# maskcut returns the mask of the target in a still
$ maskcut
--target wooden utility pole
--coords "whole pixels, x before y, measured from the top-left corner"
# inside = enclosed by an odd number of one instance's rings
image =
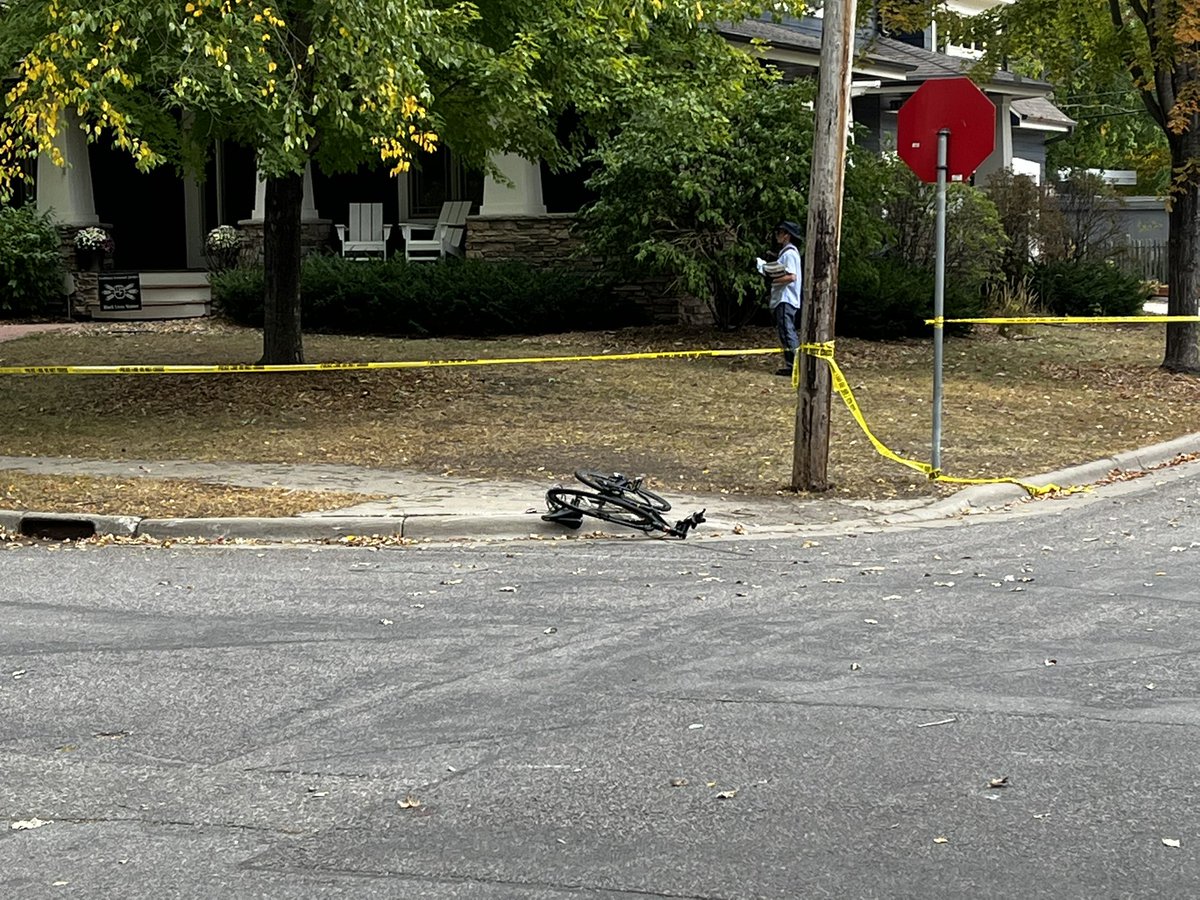
[[[834,336],[847,136],[850,118],[850,92],[857,0],[827,0],[824,9],[807,223],[803,302],[800,337],[803,344],[830,342]],[[829,363],[803,352],[800,358],[800,383],[796,417],[792,489],[806,491],[823,491],[829,488],[827,475],[831,389],[831,377]]]

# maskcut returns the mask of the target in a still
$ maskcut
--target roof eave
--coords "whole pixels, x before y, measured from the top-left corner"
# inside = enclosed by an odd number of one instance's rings
[[[737,35],[724,34],[724,37],[751,55],[766,62],[777,62],[785,64],[805,66],[817,70],[820,64],[820,53],[806,48],[781,46],[777,44],[765,43],[755,43]],[[852,64],[852,75],[857,76],[893,80],[904,80],[913,67],[892,64],[859,56]]]

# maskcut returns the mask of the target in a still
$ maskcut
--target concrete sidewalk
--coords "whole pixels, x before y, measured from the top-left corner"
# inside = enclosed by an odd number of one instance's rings
[[[639,532],[587,518],[578,533],[541,519],[550,482],[447,477],[412,471],[370,469],[336,465],[220,464],[183,461],[97,461],[66,458],[0,457],[0,469],[47,475],[185,479],[231,486],[382,494],[389,499],[337,510],[285,518],[154,519],[134,517],[0,510],[0,528],[19,535],[106,534],[167,539],[251,539],[267,541],[320,541],[355,536],[390,536],[414,540],[450,540],[542,538],[597,533],[638,537]],[[848,531],[952,518],[1025,499],[1026,491],[1015,483],[971,486],[947,498],[925,497],[876,502],[843,500],[833,496],[809,500],[788,496],[693,495],[660,489],[671,505],[670,522],[704,508],[707,521],[691,538],[797,534],[829,530]],[[1133,472],[1168,463],[1182,455],[1200,454],[1200,433],[1058,471],[1023,478],[1035,484],[1084,485],[1107,477],[1112,471]]]

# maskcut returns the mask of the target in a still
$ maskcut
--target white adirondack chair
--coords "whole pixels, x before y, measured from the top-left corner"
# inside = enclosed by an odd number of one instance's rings
[[[437,223],[400,223],[405,243],[406,261],[435,261],[449,254],[462,255],[466,221],[471,205],[469,200],[444,202]]]
[[[383,222],[383,203],[350,203],[349,208],[348,225],[335,225],[342,250],[342,256],[365,259],[377,254],[381,258],[386,258],[386,245],[391,233],[392,226]]]

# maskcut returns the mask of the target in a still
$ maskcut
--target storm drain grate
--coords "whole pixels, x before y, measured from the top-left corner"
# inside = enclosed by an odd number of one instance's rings
[[[21,536],[57,540],[74,540],[93,537],[96,533],[95,523],[88,519],[78,519],[55,517],[24,516],[20,522],[20,532]]]

